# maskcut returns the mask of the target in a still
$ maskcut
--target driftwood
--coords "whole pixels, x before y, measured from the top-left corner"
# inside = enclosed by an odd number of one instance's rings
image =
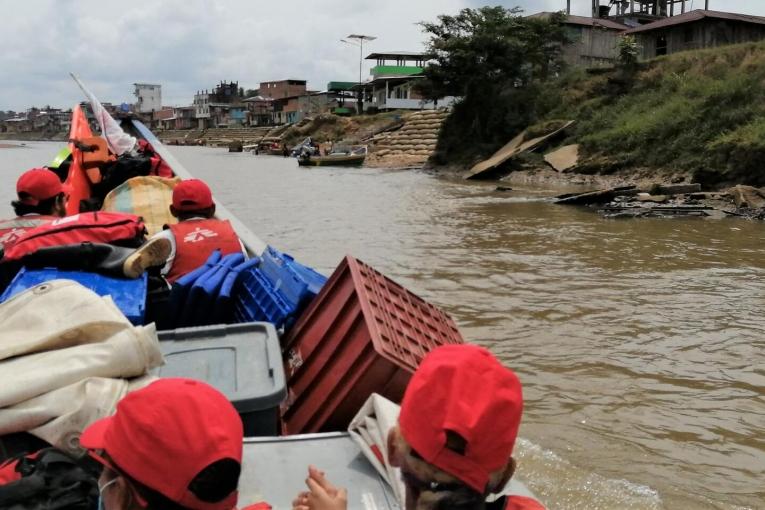
[[[557,197],[556,204],[573,205],[580,205],[603,204],[608,203],[618,196],[634,196],[642,192],[635,186],[627,186],[623,187],[619,187],[582,193],[561,195]]]

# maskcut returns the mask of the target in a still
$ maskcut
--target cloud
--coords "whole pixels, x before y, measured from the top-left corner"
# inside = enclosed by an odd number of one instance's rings
[[[0,109],[22,110],[33,105],[70,106],[83,98],[67,73],[76,71],[101,100],[116,103],[133,102],[132,87],[133,82],[161,83],[164,105],[190,105],[196,90],[213,88],[220,80],[235,80],[244,88],[257,88],[259,82],[287,78],[307,79],[311,89],[323,89],[330,80],[354,81],[358,79],[358,50],[339,41],[353,32],[378,36],[364,51],[421,50],[425,39],[417,23],[467,7],[478,7],[485,2],[473,0],[287,0],[266,2],[254,0],[134,0],[118,3],[99,0],[36,0],[21,2],[2,1],[4,18],[0,38],[0,71]],[[565,8],[565,0],[521,0],[513,2],[491,2],[508,7],[519,5],[529,13]],[[765,15],[765,4],[749,0],[730,0],[718,7],[713,0],[711,8]],[[572,13],[587,15],[592,3],[588,0],[572,0]],[[695,0],[696,7],[703,6],[703,0]],[[370,65],[365,63],[365,76]]]

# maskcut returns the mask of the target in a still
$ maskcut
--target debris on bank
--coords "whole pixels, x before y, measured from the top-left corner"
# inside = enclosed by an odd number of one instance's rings
[[[555,204],[593,206],[605,217],[612,218],[723,217],[727,215],[760,220],[765,219],[765,190],[749,186],[739,185],[722,192],[702,192],[700,184],[657,184],[642,189],[635,186],[626,186],[556,196]]]
[[[514,157],[526,152],[532,151],[549,142],[562,133],[576,121],[571,120],[569,121],[557,121],[550,123],[550,128],[541,134],[535,131],[525,130],[514,138],[488,159],[477,164],[472,167],[469,174],[465,178],[469,180],[487,179],[496,178],[501,165]],[[565,167],[568,169],[573,167],[573,165]],[[578,147],[577,149],[577,160],[578,158]]]
[[[562,147],[545,155],[544,160],[555,170],[562,173],[573,169],[577,166],[579,159],[579,144],[574,144]]]

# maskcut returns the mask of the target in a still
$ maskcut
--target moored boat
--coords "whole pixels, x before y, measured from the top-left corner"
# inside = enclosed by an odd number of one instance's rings
[[[298,164],[301,166],[362,166],[366,157],[367,151],[366,147],[362,147],[346,152],[338,152],[323,156],[307,155],[298,157]]]

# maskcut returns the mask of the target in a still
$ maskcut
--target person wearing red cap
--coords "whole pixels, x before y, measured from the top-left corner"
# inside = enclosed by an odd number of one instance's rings
[[[13,243],[28,230],[66,215],[66,189],[54,172],[44,168],[34,168],[23,173],[17,181],[17,200],[10,202],[17,217],[0,222],[0,248]]]
[[[179,378],[164,378],[129,394],[119,402],[114,415],[95,422],[86,429],[80,438],[80,445],[104,466],[99,482],[100,507],[110,510],[183,510],[227,510],[235,508],[238,496],[237,489],[241,467],[243,444],[243,426],[237,411],[224,395],[204,382]]]
[[[543,506],[533,499],[521,496],[505,496],[489,504],[487,498],[502,491],[514,473],[516,464],[512,454],[521,419],[523,402],[521,385],[516,375],[504,366],[486,349],[474,345],[464,344],[444,346],[435,349],[424,358],[407,387],[402,404],[397,427],[391,430],[388,437],[388,452],[391,465],[400,468],[406,489],[405,510],[461,509],[466,510],[499,509],[504,510],[544,510]],[[293,503],[293,510],[339,510],[347,508],[347,493],[330,484],[319,470],[309,468],[308,484],[310,491],[299,494]]]
[[[214,218],[215,206],[210,189],[203,181],[195,179],[181,181],[174,189],[170,209],[171,214],[178,219],[178,223],[168,226],[154,237],[167,238],[171,243],[171,251],[162,273],[171,284],[179,278],[204,264],[214,250],[220,250],[223,255],[240,252],[244,252],[244,248],[228,220],[219,220]]]

